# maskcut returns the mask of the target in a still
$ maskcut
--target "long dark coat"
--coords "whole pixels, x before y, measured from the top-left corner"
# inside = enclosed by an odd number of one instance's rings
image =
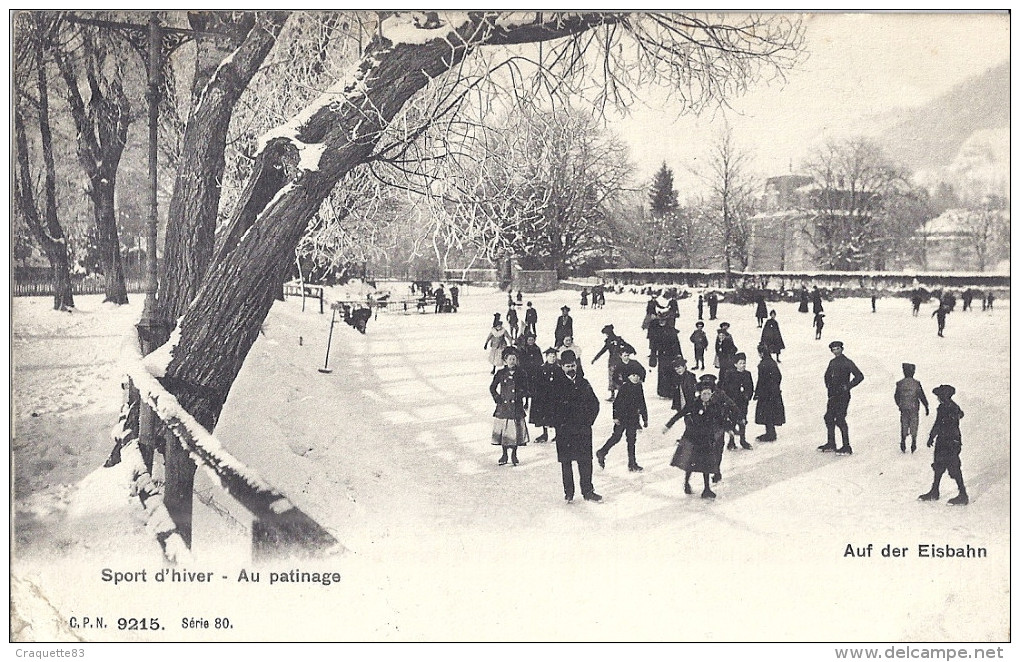
[[[763,297],[758,297],[756,303],[756,311],[755,315],[757,319],[764,319],[768,317],[767,305]]]
[[[560,388],[555,417],[557,460],[561,462],[584,460],[590,461],[593,457],[592,436],[592,427],[599,413],[600,403],[589,382],[579,375],[573,382],[567,377]]]
[[[824,311],[820,291],[816,288],[811,295],[812,308],[812,312],[816,314]]]
[[[761,337],[761,343],[765,345],[768,352],[775,354],[786,348],[785,346],[777,320],[773,319],[768,319],[764,325]]]
[[[753,396],[754,388],[753,381],[750,372],[746,370],[742,371],[734,370],[726,372],[720,385],[723,390],[735,404],[741,416],[741,420],[746,420],[749,402]]]
[[[799,297],[800,297],[800,301],[798,309],[798,312],[804,313],[808,313],[809,296],[806,287],[802,287]]]
[[[786,422],[785,415],[785,408],[781,392],[782,375],[777,364],[770,356],[766,355],[758,365],[758,379],[756,389],[753,397],[757,402],[755,414],[755,423],[761,425],[770,425],[781,426]]]
[[[737,353],[737,348],[730,333],[723,333],[716,336],[715,351],[718,359],[720,375],[729,370],[733,369],[735,362],[734,358]]]
[[[519,367],[511,372],[509,367],[504,367],[496,372],[490,385],[490,392],[496,404],[495,410],[493,414],[494,418],[517,420],[524,418],[526,414],[524,404],[524,400],[529,394],[528,380],[525,371]]]
[[[685,432],[678,445],[670,464],[680,469],[692,472],[715,473],[719,472],[721,455],[718,440],[722,431],[727,429],[726,416],[722,409],[711,401],[707,404],[696,398],[687,405],[680,413],[686,420]]]
[[[573,337],[573,323],[572,319],[569,315],[560,315],[557,319],[554,335],[555,341],[555,346],[559,346],[563,344],[563,339],[566,337]]]
[[[536,371],[535,377],[531,383],[532,389],[529,421],[532,425],[547,427],[555,427],[556,409],[558,405],[558,394],[562,388],[566,377],[558,363],[543,363]]]

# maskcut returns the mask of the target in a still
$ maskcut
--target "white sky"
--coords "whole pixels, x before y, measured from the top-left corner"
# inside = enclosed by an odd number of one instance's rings
[[[806,14],[805,31],[806,60],[787,74],[787,83],[756,87],[740,98],[731,100],[732,109],[724,112],[705,111],[700,117],[686,116],[676,119],[680,108],[664,104],[659,111],[640,109],[612,126],[631,146],[631,157],[637,166],[637,179],[641,182],[649,179],[664,160],[673,170],[681,199],[697,182],[687,171],[706,152],[707,145],[728,118],[739,143],[755,153],[762,176],[787,173],[791,159],[794,169],[828,134],[865,133],[875,124],[874,115],[932,100],[959,83],[1009,59],[1009,16],[1002,14],[855,14]]]

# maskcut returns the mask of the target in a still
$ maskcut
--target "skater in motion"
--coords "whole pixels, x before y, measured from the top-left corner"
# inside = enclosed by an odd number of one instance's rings
[[[755,314],[758,328],[762,328],[765,321],[768,315],[767,311],[767,307],[764,296],[761,293],[755,296],[756,309]]]
[[[821,339],[822,335],[822,330],[824,326],[824,321],[825,313],[819,312],[814,315],[813,324],[814,329],[815,327],[815,339],[817,340]]]
[[[685,407],[697,397],[697,381],[693,374],[687,368],[687,361],[682,356],[674,359],[673,366],[676,376],[673,381],[672,409],[677,413],[665,423],[662,429],[662,434],[666,434],[669,429],[679,420],[683,417],[682,413]]]
[[[517,339],[519,332],[519,317],[515,306],[511,305],[508,309],[506,316],[506,320],[511,342]]]
[[[812,312],[816,315],[824,311],[822,302],[822,298],[821,293],[818,287],[814,286],[811,296]]]
[[[912,316],[917,317],[919,314],[920,307],[922,302],[922,296],[920,290],[915,289],[912,293],[910,299],[912,307]]]
[[[729,332],[730,325],[726,322],[722,322],[717,331],[717,335],[715,343],[715,367],[719,369],[719,378],[721,382],[727,373],[734,368],[735,360],[735,356],[738,350],[732,337]]]
[[[501,352],[505,365],[494,376],[490,386],[490,392],[496,405],[494,413],[494,424],[491,444],[501,446],[502,454],[497,463],[502,466],[508,463],[508,450],[510,454],[509,460],[513,466],[518,466],[517,448],[528,443],[528,431],[525,419],[529,386],[525,373],[518,365],[518,351],[512,347],[507,347]]]
[[[670,464],[684,471],[684,494],[694,494],[689,480],[693,473],[701,473],[703,477],[703,490],[700,497],[712,499],[716,497],[710,486],[710,476],[719,470],[718,456],[714,448],[716,436],[725,428],[725,418],[720,410],[711,402],[715,386],[710,380],[698,383],[698,395],[678,414],[685,417],[686,426]]]
[[[607,367],[609,396],[606,400],[611,402],[614,400],[618,384],[615,377],[617,368],[623,363],[624,348],[629,348],[629,354],[634,354],[634,348],[621,337],[615,334],[614,325],[610,324],[603,327],[602,333],[606,335],[603,346],[593,358],[591,363],[593,364],[604,354],[608,352]]]
[[[734,369],[726,373],[725,377],[721,380],[720,386],[736,406],[736,419],[733,427],[728,433],[729,440],[727,446],[729,450],[736,450],[736,440],[739,436],[740,447],[749,451],[752,447],[746,440],[746,430],[748,406],[754,392],[753,380],[750,373],[746,368],[746,355],[738,352],[735,356]]]
[[[694,347],[694,356],[695,364],[692,369],[705,369],[704,356],[709,343],[704,328],[704,321],[697,321],[695,330],[689,338]]]
[[[618,368],[616,377],[619,384],[616,397],[613,403],[613,420],[614,426],[611,436],[595,454],[600,467],[604,469],[606,456],[611,449],[626,435],[629,471],[634,472],[644,470],[636,461],[636,438],[639,427],[648,427],[648,413],[642,385],[646,375],[645,368],[635,360],[629,360]]]
[[[565,502],[572,503],[575,491],[572,462],[577,464],[582,497],[587,501],[600,502],[603,498],[595,492],[592,483],[593,457],[592,427],[598,415],[600,407],[599,401],[588,381],[578,374],[577,357],[569,349],[561,355],[562,366],[566,378],[559,392],[555,419],[557,459],[560,463]]]
[[[710,320],[714,320],[717,318],[717,314],[719,299],[718,295],[714,292],[713,292],[708,295],[707,300],[709,311]]]
[[[703,320],[704,306],[704,298],[702,294],[699,294],[698,297],[697,306],[698,316],[698,320]]]
[[[586,309],[588,305],[588,301],[589,293],[587,288],[583,288],[580,295],[580,306],[582,310]]]
[[[493,324],[482,348],[489,350],[489,362],[493,365],[491,374],[495,374],[497,368],[501,368],[504,364],[502,356],[503,349],[509,345],[509,337],[507,332],[503,325],[500,314],[494,314]]]
[[[937,333],[938,337],[944,337],[943,333],[946,325],[946,317],[951,310],[945,304],[940,304],[938,308],[932,313],[931,317],[936,317],[938,326]]]
[[[544,443],[548,441],[548,429],[555,426],[556,399],[565,379],[563,371],[558,362],[558,351],[554,348],[547,348],[544,353],[544,361],[531,381],[531,393],[529,419],[531,424],[542,428],[542,433],[534,439],[535,443]]]
[[[903,363],[902,367],[904,378],[895,383],[894,400],[900,412],[900,446],[901,452],[906,452],[906,439],[909,434],[911,438],[911,453],[915,453],[919,419],[920,404],[924,406],[925,416],[929,416],[929,405],[922,386],[914,377],[916,366],[910,363]]]
[[[805,313],[809,312],[809,296],[808,291],[806,285],[802,285],[799,295],[799,301],[798,312]]]
[[[772,358],[767,347],[759,344],[758,349],[760,360],[758,367],[758,379],[753,398],[756,402],[755,421],[757,425],[764,425],[766,429],[765,433],[757,437],[756,441],[769,442],[777,440],[776,427],[785,424],[785,409],[781,391],[782,376],[777,364]]]
[[[827,442],[817,448],[823,451],[834,451],[840,454],[852,454],[846,418],[851,395],[850,391],[864,380],[864,376],[856,364],[843,354],[844,346],[841,341],[833,341],[828,345],[834,356],[828,366],[824,376],[828,397],[824,419],[827,430]],[[838,426],[842,439],[842,446],[837,448],[835,442],[835,430]]]
[[[920,500],[927,501],[938,500],[940,496],[939,488],[942,476],[947,472],[957,483],[959,494],[947,502],[952,505],[967,505],[969,501],[961,470],[960,455],[962,447],[962,439],[959,424],[964,415],[962,409],[952,399],[956,389],[950,385],[941,385],[932,390],[939,401],[935,422],[930,433],[927,446],[935,445],[933,467],[934,475],[931,489],[926,493],[919,496]]]
[[[558,317],[554,333],[554,343],[557,347],[562,344],[564,338],[573,336],[573,321],[569,314],[570,309],[567,305],[561,306],[561,315]]]
[[[760,343],[765,346],[770,354],[775,354],[775,358],[776,364],[780,362],[779,356],[781,352],[785,347],[780,328],[776,316],[776,310],[769,311],[769,318],[764,324],[762,333]]]

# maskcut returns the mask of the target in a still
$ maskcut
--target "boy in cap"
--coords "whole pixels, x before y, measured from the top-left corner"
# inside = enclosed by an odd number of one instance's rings
[[[726,373],[721,380],[720,386],[735,404],[738,416],[729,438],[727,449],[736,450],[735,439],[738,435],[741,448],[749,451],[752,447],[746,440],[746,429],[748,405],[754,393],[753,379],[750,373],[746,368],[746,354],[740,352],[734,356],[735,362],[734,369]]]
[[[894,400],[900,412],[901,432],[900,431],[901,440],[900,444],[901,452],[906,452],[906,439],[909,434],[911,438],[911,453],[916,452],[916,442],[919,420],[919,408],[922,403],[927,417],[929,413],[929,405],[922,386],[914,377],[916,366],[910,363],[902,363],[904,378],[896,383],[894,395]]]
[[[644,470],[636,462],[636,436],[638,427],[648,427],[648,414],[642,384],[646,376],[645,368],[637,361],[630,358],[635,349],[628,345],[621,349],[623,361],[617,369],[615,377],[618,385],[616,396],[613,403],[613,416],[614,428],[612,434],[600,450],[596,451],[595,455],[600,467],[604,469],[606,456],[611,448],[617,444],[626,432],[628,459],[628,468],[631,472]]]
[[[947,472],[957,483],[959,494],[947,502],[952,505],[967,505],[969,501],[962,475],[960,457],[962,446],[962,439],[959,427],[959,423],[964,414],[961,408],[952,399],[956,389],[950,385],[941,385],[932,390],[939,401],[935,422],[930,433],[927,446],[930,447],[935,444],[933,468],[934,472],[933,484],[929,492],[918,496],[921,501],[939,500],[939,486],[943,473]]]
[[[815,329],[815,340],[821,339],[822,333],[822,329],[824,326],[824,313],[820,312],[814,314],[813,325]]]
[[[690,339],[694,347],[695,363],[692,369],[705,369],[704,356],[709,343],[706,335],[703,329],[705,325],[703,321],[697,321],[695,331],[691,334]]]
[[[831,341],[828,346],[834,357],[830,362],[824,375],[828,398],[824,419],[827,429],[827,442],[817,448],[823,452],[834,451],[839,454],[852,454],[846,417],[850,400],[850,391],[864,380],[864,376],[856,364],[844,355],[842,341]],[[835,430],[838,426],[842,437],[842,446],[837,449],[835,442]]]

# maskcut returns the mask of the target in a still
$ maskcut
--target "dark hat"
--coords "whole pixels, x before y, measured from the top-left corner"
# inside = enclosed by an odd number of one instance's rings
[[[831,349],[836,347],[843,348],[845,344],[841,341],[836,340],[829,343],[828,347]]]
[[[535,339],[536,337],[535,333],[529,331],[524,334],[523,334],[525,339],[532,338],[530,339]]]
[[[512,346],[508,346],[502,350],[501,356],[505,360],[508,356],[513,355],[519,358],[520,356],[519,352],[516,348]]]
[[[565,305],[561,307],[561,310],[564,311],[569,312],[570,310],[569,306]]]
[[[558,350],[554,347],[550,347],[544,351],[544,355],[553,354],[555,355],[558,354]]]
[[[614,331],[614,327],[612,324],[608,324],[603,327],[601,331],[603,334],[607,334],[612,332]]]
[[[705,325],[703,321],[699,321],[697,322],[696,323],[696,327],[699,328],[703,328]]]
[[[717,376],[707,373],[700,376],[698,380],[699,383],[709,383],[714,384],[717,380]]]
[[[729,328],[731,325],[727,322],[722,322],[719,327],[719,330],[724,330]]]
[[[570,350],[564,350],[560,356],[560,362],[564,364],[569,363],[575,363],[577,360],[576,354]]]
[[[625,342],[620,349],[621,353],[625,353],[632,354],[636,353],[635,348],[631,345]]]
[[[940,397],[951,398],[955,393],[955,389],[953,386],[944,384],[934,388],[932,391],[935,396]]]
[[[685,358],[681,356],[677,356],[677,357],[673,359],[672,364],[673,367],[677,367],[682,366],[686,367],[688,364]]]
[[[747,358],[745,353],[742,352],[738,353],[734,356],[734,362],[736,362],[742,360],[746,361]]]
[[[717,387],[714,381],[699,381],[697,385],[697,390],[700,391],[706,390],[710,390],[714,391]]]

